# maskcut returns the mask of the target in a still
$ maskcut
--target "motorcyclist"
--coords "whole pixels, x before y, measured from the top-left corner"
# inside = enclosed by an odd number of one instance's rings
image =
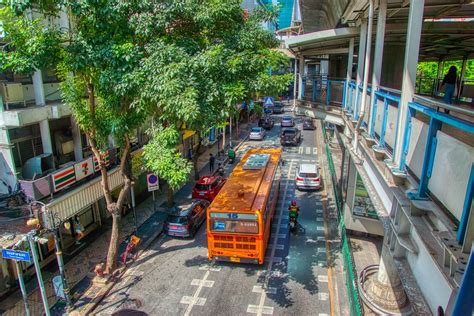
[[[296,223],[298,217],[299,211],[299,206],[297,204],[296,200],[293,200],[288,208],[290,213],[289,214],[290,218],[294,218]]]
[[[229,164],[230,163],[232,164],[234,162],[235,158],[235,152],[233,148],[231,146],[228,151]]]

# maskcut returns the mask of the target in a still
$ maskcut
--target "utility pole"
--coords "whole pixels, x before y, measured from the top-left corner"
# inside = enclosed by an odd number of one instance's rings
[[[29,243],[31,250],[32,254],[38,282],[45,312],[46,316],[51,316],[47,296],[44,285],[44,283],[41,272],[41,269],[38,258],[38,253],[36,247],[36,238],[31,234],[34,232],[29,232],[27,235],[27,239]]]
[[[135,203],[134,186],[134,181],[132,181],[131,183],[130,190],[131,198],[131,202],[133,213],[134,219],[135,231],[135,235],[137,232],[138,227],[137,222],[136,210]]]

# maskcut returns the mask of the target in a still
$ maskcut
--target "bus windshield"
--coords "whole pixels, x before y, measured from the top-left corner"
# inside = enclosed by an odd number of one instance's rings
[[[259,231],[258,226],[258,219],[256,214],[250,214],[228,213],[216,213],[214,212],[210,214],[211,230],[214,232],[240,233],[253,234],[258,234]]]

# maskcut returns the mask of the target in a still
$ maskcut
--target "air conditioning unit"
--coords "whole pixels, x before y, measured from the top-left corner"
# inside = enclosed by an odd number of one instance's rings
[[[3,99],[3,102],[6,106],[7,111],[10,104],[16,104],[20,103],[24,106],[26,106],[26,101],[24,97],[23,88],[21,83],[1,83],[0,86],[0,93]]]

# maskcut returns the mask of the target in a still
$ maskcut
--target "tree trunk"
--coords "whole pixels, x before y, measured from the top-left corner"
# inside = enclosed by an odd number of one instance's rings
[[[117,266],[117,261],[118,253],[117,255],[119,244],[119,238],[120,226],[121,220],[120,209],[116,207],[114,212],[112,214],[112,225],[111,234],[108,251],[107,256],[107,261],[105,270],[106,274],[112,274],[115,270]]]
[[[199,174],[198,163],[199,153],[201,146],[201,137],[199,133],[198,135],[198,145],[197,145],[195,150],[193,150],[193,154],[192,158],[193,162],[194,174],[195,180],[198,180],[199,178]]]
[[[174,190],[170,187],[172,186],[168,185],[167,194],[167,206],[171,208],[174,204]]]

